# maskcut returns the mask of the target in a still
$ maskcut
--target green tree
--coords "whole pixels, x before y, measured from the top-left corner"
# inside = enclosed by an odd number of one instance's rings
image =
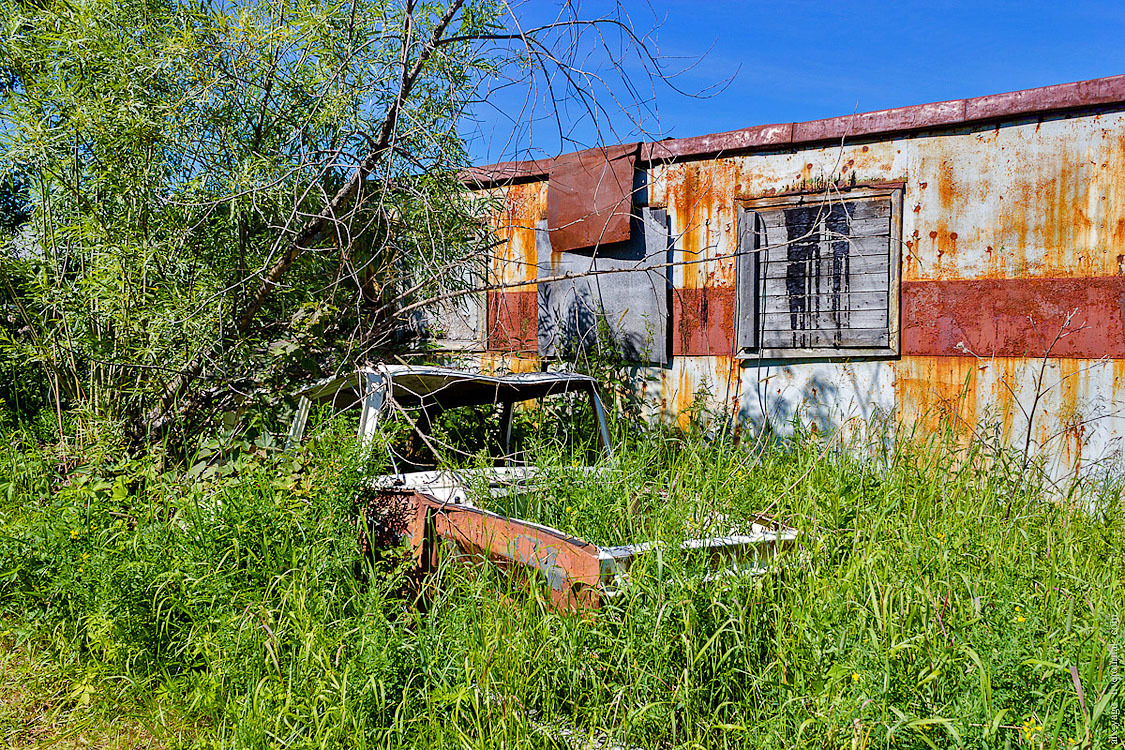
[[[458,175],[468,163],[462,127],[473,108],[522,76],[533,99],[560,117],[565,104],[601,130],[610,115],[595,93],[611,79],[628,84],[620,49],[639,51],[642,72],[661,75],[645,43],[621,15],[583,21],[567,3],[556,22],[527,29],[504,0],[271,0],[241,3],[208,0],[10,0],[2,5],[0,48],[7,84],[0,88],[0,164],[20,165],[20,206],[4,215],[20,218],[22,232],[0,249],[9,324],[0,343],[8,355],[41,367],[58,407],[126,423],[137,439],[171,424],[206,424],[210,415],[247,395],[286,391],[294,379],[330,374],[382,356],[418,334],[417,311],[427,304],[480,289],[491,246],[482,220],[489,206],[466,191]],[[592,46],[602,46],[610,69],[583,69]],[[566,125],[559,120],[559,148],[574,146]],[[536,119],[526,111],[513,114],[513,121]],[[617,95],[605,97],[630,116]],[[626,140],[606,129],[607,139]]]
[[[466,260],[475,214],[455,176],[467,158],[455,128],[479,78],[490,66],[471,46],[496,20],[491,4],[300,0],[237,5],[166,0],[23,0],[6,6],[0,54],[17,85],[5,86],[2,102],[3,161],[26,166],[31,231],[3,251],[9,306],[24,334],[6,337],[6,348],[41,364],[52,376],[63,399],[136,426],[197,384],[217,386],[194,392],[192,405],[221,403],[248,389],[280,382],[295,372],[320,374],[392,341],[398,326],[392,302],[404,294],[440,294],[454,276],[418,272]]]

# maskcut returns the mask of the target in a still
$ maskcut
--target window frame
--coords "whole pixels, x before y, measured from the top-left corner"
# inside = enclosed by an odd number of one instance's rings
[[[740,360],[770,359],[775,360],[812,359],[892,358],[900,355],[900,315],[903,201],[905,189],[904,182],[850,185],[741,199],[736,201],[737,226],[736,241],[736,311],[735,328],[736,358]],[[830,347],[761,347],[762,304],[760,264],[757,243],[756,212],[779,209],[791,206],[857,199],[872,199],[889,198],[890,212],[890,228],[888,240],[888,277],[887,294],[888,346]],[[754,284],[746,284],[746,274],[753,274]],[[753,308],[748,317],[743,310],[748,306]]]

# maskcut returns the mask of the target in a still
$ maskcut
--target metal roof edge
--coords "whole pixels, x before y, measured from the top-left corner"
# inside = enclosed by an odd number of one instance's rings
[[[644,143],[641,147],[640,161],[649,164],[765,149],[771,149],[886,134],[899,134],[1108,105],[1125,103],[1125,74],[1108,77],[982,96],[893,108],[808,121],[762,125],[712,134]],[[467,185],[479,189],[520,182],[534,181],[547,177],[555,158],[512,161],[468,168],[460,174]]]

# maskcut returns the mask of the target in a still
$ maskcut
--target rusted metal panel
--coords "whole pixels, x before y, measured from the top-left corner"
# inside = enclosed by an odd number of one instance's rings
[[[488,291],[488,350],[522,353],[534,353],[538,351],[537,300],[537,291],[498,291]]]
[[[662,363],[667,361],[668,276],[667,267],[669,247],[666,212],[661,209],[640,209],[630,240],[583,251],[560,253],[553,248],[544,231],[540,233],[539,258],[538,313],[538,352],[545,357],[570,356],[577,352],[616,352],[627,361]]]
[[[550,243],[555,251],[562,252],[625,241],[630,238],[634,175],[639,143],[618,146],[604,147],[561,156],[554,160],[550,168],[547,192],[547,227],[550,234]]]
[[[612,595],[617,578],[629,570],[636,559],[664,547],[658,542],[605,548],[532,521],[507,517],[469,505],[446,502],[420,491],[382,490],[363,506],[364,521],[359,542],[363,553],[378,554],[383,549],[406,543],[416,571],[425,574],[437,568],[444,547],[450,545],[472,561],[490,561],[518,574],[529,574],[545,583],[553,606],[562,611],[576,612],[601,607],[605,596]],[[798,532],[766,517],[760,517],[748,533],[687,540],[679,547],[684,555],[700,557],[717,572],[726,569],[735,570],[748,563],[750,572],[765,572],[763,565],[780,550],[792,546]]]
[[[708,289],[676,288],[672,289],[672,356],[697,355],[722,355],[733,356],[735,352],[734,336],[735,328],[735,289],[731,287],[716,287]]]
[[[567,611],[599,607],[602,566],[597,546],[546,527],[526,521],[503,517],[476,508],[436,503],[420,495],[418,502],[428,505],[434,535],[438,538],[452,541],[465,553],[479,556],[508,567],[536,572],[546,582],[551,600],[557,608]]]
[[[924,355],[963,355],[967,352],[986,357],[997,356],[1071,358],[1125,358],[1125,277],[1107,277],[1050,279],[994,279],[908,282],[903,285],[903,354]]]
[[[1063,451],[1056,468],[1093,465],[1117,455],[1121,421],[1107,404],[1125,402],[1118,362],[1125,362],[1125,115],[1125,76],[813,123],[766,126],[686,141],[645,145],[642,159],[650,159],[648,203],[668,209],[673,247],[669,368],[644,372],[654,409],[675,420],[704,411],[693,395],[703,382],[722,412],[783,425],[782,415],[812,414],[814,423],[894,412],[904,429],[916,421],[929,430],[937,413],[977,426],[995,417],[1016,423],[1005,435],[1020,445],[1017,416],[1037,402],[1027,379],[1045,365],[1052,397],[1038,399],[1034,443]],[[782,367],[775,361],[737,363],[736,316],[748,306],[738,302],[739,206],[768,197],[819,190],[845,197],[849,185],[899,183],[903,192],[900,263],[887,266],[901,274],[901,315],[888,310],[888,326],[901,317],[903,359],[854,363],[817,359]],[[854,298],[861,314],[878,306],[870,292],[858,290]],[[1073,384],[1077,407],[1052,399]],[[1075,427],[1086,412],[1097,414],[1097,427]],[[766,301],[767,308],[785,313],[789,298]],[[1072,310],[1071,332],[1050,344]],[[1004,394],[1010,380],[1018,396]]]

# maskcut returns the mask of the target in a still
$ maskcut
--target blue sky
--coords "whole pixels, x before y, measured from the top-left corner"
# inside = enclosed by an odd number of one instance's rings
[[[758,2],[667,0],[617,3],[600,0],[576,1],[580,16],[590,18],[624,11],[636,33],[648,36],[666,68],[678,71],[695,64],[672,80],[676,89],[700,94],[730,81],[701,100],[659,83],[651,87],[637,60],[611,35],[608,54],[588,34],[580,48],[583,68],[611,79],[606,87],[588,87],[606,110],[596,128],[581,107],[572,102],[562,110],[562,135],[544,95],[533,96],[534,107],[527,106],[526,86],[505,88],[490,98],[494,106],[477,108],[478,123],[470,142],[472,157],[479,163],[512,158],[547,156],[594,144],[600,130],[608,142],[699,135],[766,123],[798,121],[940,100],[962,98],[1125,73],[1125,3],[1086,0],[1005,2],[869,2],[797,0]],[[531,0],[515,7],[523,23],[547,23],[559,17],[560,2]],[[614,77],[614,61],[621,62],[642,93],[638,98]],[[640,99],[644,104],[640,116],[628,117],[621,107]]]

